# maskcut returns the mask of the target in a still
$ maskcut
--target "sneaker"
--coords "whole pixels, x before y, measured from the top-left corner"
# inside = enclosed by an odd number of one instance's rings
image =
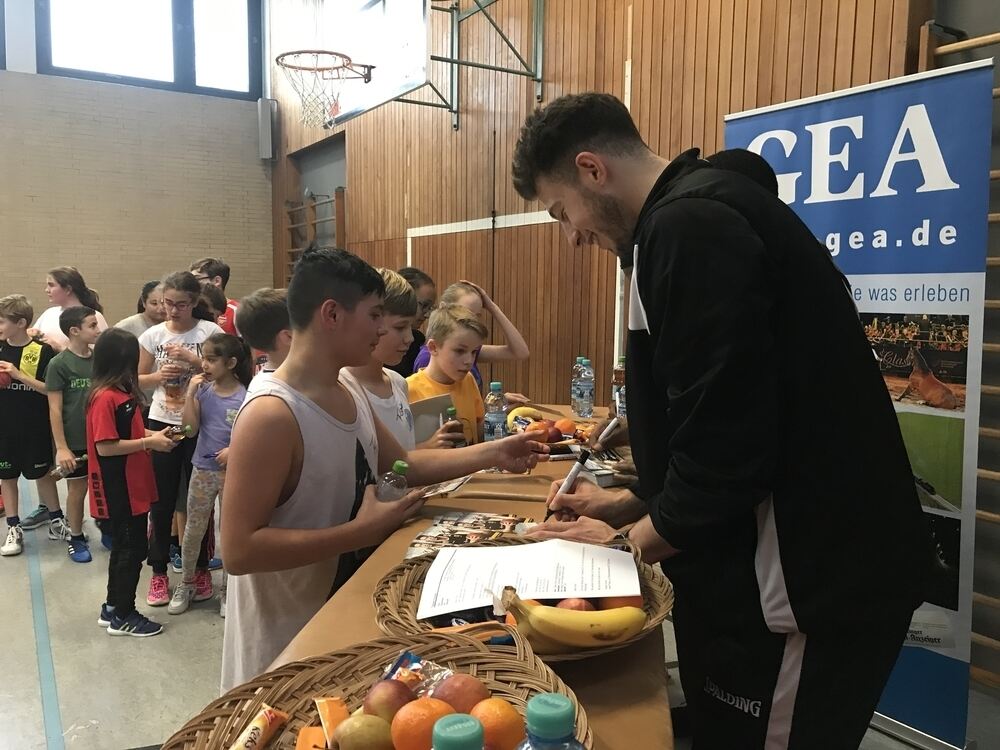
[[[220,616],[225,619],[226,616],[226,612],[227,590],[225,585],[221,587],[220,594]]]
[[[49,524],[48,539],[56,541],[69,541],[71,537],[71,532],[68,525],[63,517],[52,519]]]
[[[221,570],[223,567],[223,562],[221,558],[217,557],[213,557],[208,563],[208,570],[211,571]]]
[[[21,554],[23,550],[23,531],[20,525],[19,526],[9,527],[5,542],[0,549],[0,555],[5,556],[15,556]]]
[[[183,613],[189,608],[190,602],[195,598],[196,584],[183,582],[178,584],[175,588],[167,610],[169,614],[174,615]]]
[[[21,520],[21,525],[24,530],[31,530],[39,527],[51,520],[50,511],[43,505],[37,508],[31,513]]]
[[[196,572],[194,601],[204,601],[212,598],[214,594],[213,583],[210,572],[206,570],[198,570]]]
[[[170,544],[169,555],[173,572],[178,573],[183,573],[181,548],[179,546]]]
[[[111,534],[106,532],[102,531],[101,536],[101,543],[109,552],[112,548],[113,542]]]
[[[78,563],[87,563],[92,561],[92,556],[86,541],[81,541],[70,539],[68,542],[68,554],[71,560]]]
[[[146,601],[149,606],[164,606],[168,604],[170,600],[169,587],[169,581],[166,574],[158,575],[154,574],[151,579]]]
[[[98,625],[101,627],[106,628],[110,625],[113,615],[108,609],[108,605],[103,602],[98,621]]]
[[[162,632],[163,626],[146,618],[137,611],[133,611],[130,615],[124,618],[114,615],[107,628],[107,632],[113,636],[122,636],[147,637],[158,635]]]

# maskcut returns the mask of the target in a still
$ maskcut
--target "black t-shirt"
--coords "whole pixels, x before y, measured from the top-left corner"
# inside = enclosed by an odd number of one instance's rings
[[[48,403],[46,394],[38,392],[25,383],[18,380],[13,380],[7,388],[0,388],[0,433],[9,434],[19,432],[30,432],[30,434],[50,434]],[[0,342],[0,360],[11,363],[22,372],[31,377],[44,383],[46,371],[49,363],[56,354],[48,344],[32,341],[23,346],[13,346],[6,342]]]
[[[387,368],[396,372],[405,378],[415,373],[414,372],[415,361],[420,351],[426,340],[425,336],[419,329],[412,329],[413,341],[400,363]]]

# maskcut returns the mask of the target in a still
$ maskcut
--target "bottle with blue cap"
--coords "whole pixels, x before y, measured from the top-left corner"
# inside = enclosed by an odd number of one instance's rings
[[[451,714],[438,719],[433,728],[432,739],[432,750],[484,750],[484,731],[480,722],[475,718],[466,714]]]
[[[575,739],[576,711],[573,702],[565,695],[554,693],[545,693],[532,697],[527,704],[527,737],[516,750],[584,750],[584,746]]]

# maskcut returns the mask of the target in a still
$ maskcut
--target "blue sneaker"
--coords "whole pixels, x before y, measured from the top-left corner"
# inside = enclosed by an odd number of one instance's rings
[[[101,538],[101,543],[109,552],[112,548],[112,544],[113,542],[111,534],[102,531]]]
[[[51,518],[48,508],[43,505],[37,508],[21,520],[20,526],[25,530],[31,530],[39,527],[49,522]]]
[[[87,563],[92,561],[92,556],[87,543],[85,540],[78,541],[71,538],[68,542],[68,554],[71,560],[78,563]]]
[[[223,567],[223,560],[218,557],[213,557],[208,564],[208,570],[210,571],[221,570]]]
[[[106,628],[110,625],[113,615],[109,610],[107,604],[103,602],[98,621],[98,625],[103,628]]]
[[[171,567],[174,573],[181,573],[183,570],[181,549],[179,546],[170,544],[169,554],[171,562]]]
[[[108,635],[117,636],[149,637],[161,634],[163,626],[146,618],[137,611],[134,611],[126,617],[113,616],[107,628]]]

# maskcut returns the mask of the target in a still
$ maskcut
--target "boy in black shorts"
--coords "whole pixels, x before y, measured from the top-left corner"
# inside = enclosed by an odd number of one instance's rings
[[[25,331],[34,317],[32,307],[24,295],[9,295],[0,299],[0,486],[7,512],[8,535],[0,550],[2,556],[19,555],[23,550],[23,533],[19,516],[18,476],[36,481],[39,497],[48,510],[50,519],[49,538],[55,540],[68,540],[69,531],[59,505],[56,482],[49,474],[53,457],[48,407],[44,380],[47,367],[55,352],[46,344],[32,340]]]
[[[67,482],[67,499],[66,504],[70,533],[68,541],[68,555],[72,561],[80,563],[90,562],[92,558],[82,527],[85,501],[88,484],[86,416],[86,404],[89,394],[93,369],[92,347],[100,334],[95,309],[83,306],[64,308],[59,319],[60,330],[68,337],[68,347],[54,357],[48,367],[45,376],[52,434],[56,450],[55,463]]]

